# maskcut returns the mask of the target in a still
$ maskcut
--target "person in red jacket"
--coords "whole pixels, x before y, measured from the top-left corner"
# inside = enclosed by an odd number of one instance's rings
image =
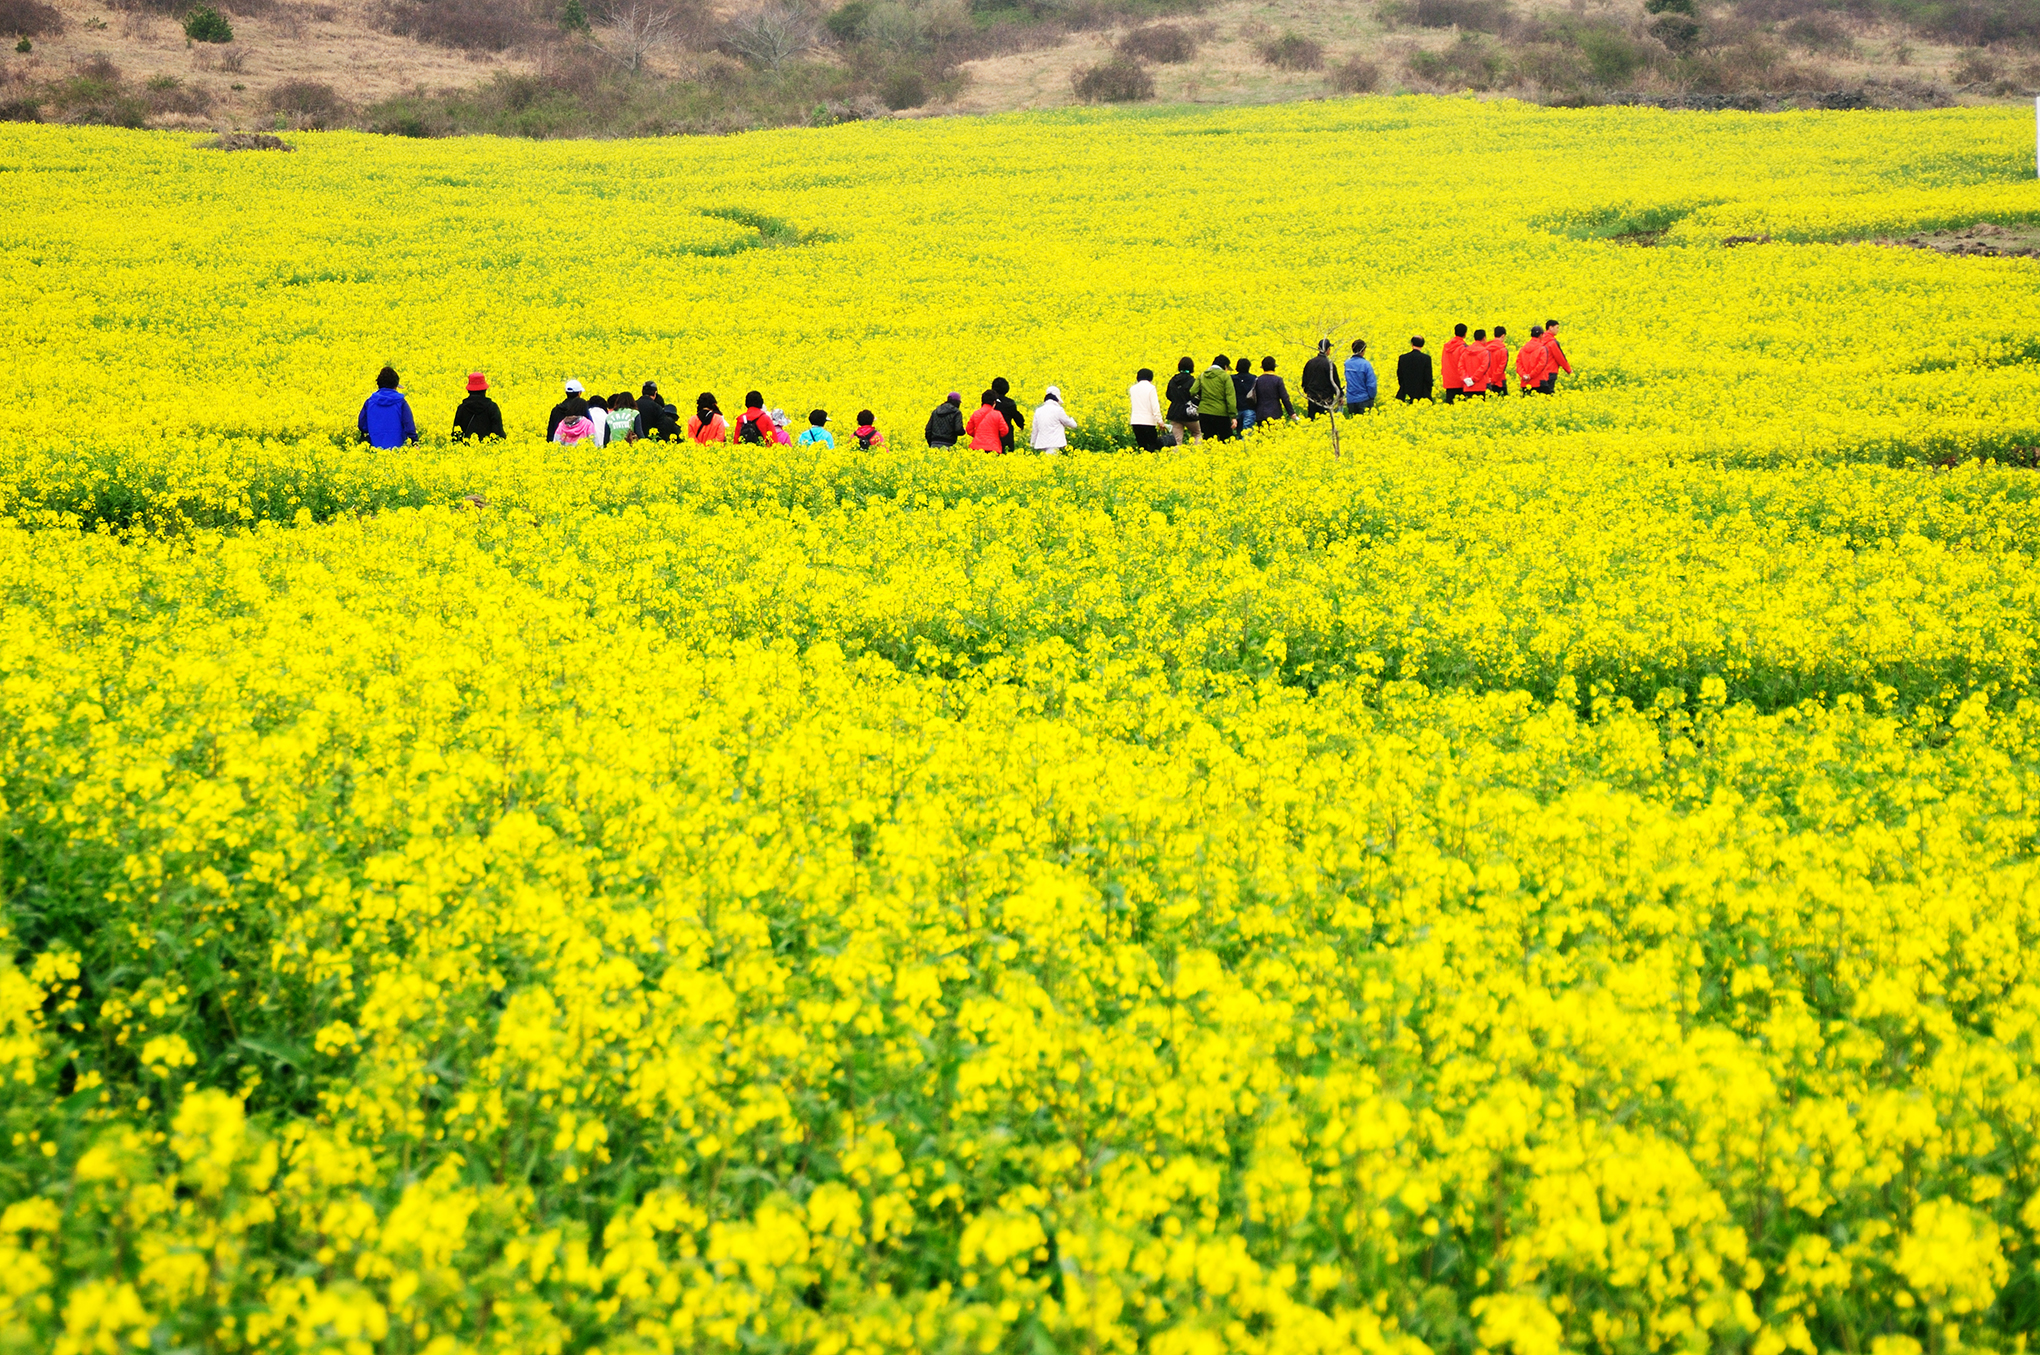
[[[1462,323],[1454,326],[1454,337],[1445,343],[1440,353],[1440,382],[1446,404],[1452,403],[1463,389],[1463,362],[1466,349],[1467,326]]]
[[[1530,340],[1517,352],[1516,367],[1521,394],[1542,393],[1541,386],[1546,370],[1546,352],[1543,342],[1544,329],[1540,326],[1533,326],[1530,333]]]
[[[1466,343],[1461,358],[1461,395],[1465,398],[1485,397],[1487,388],[1487,376],[1489,355],[1486,329],[1478,329]]]
[[[1509,353],[1505,327],[1498,325],[1493,329],[1493,337],[1487,341],[1488,359],[1486,369],[1487,388],[1490,394],[1507,396]]]
[[[1555,393],[1557,374],[1562,371],[1571,376],[1572,370],[1558,341],[1557,332],[1560,322],[1549,318],[1544,325],[1544,344],[1546,352],[1545,375],[1539,390],[1546,394]]]
[[[1003,455],[1004,444],[1010,425],[997,408],[998,393],[987,389],[981,396],[981,405],[966,422],[966,432],[971,436],[970,447],[974,450]]]

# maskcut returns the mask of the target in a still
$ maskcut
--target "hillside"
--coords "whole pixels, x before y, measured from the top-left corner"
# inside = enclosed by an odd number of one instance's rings
[[[538,136],[707,132],[877,116],[987,113],[1070,105],[1088,72],[1090,97],[1210,104],[1270,103],[1356,92],[1478,92],[1550,103],[1656,102],[1689,107],[1925,107],[2029,97],[2040,82],[2040,0],[1972,0],[1905,9],[1910,0],[1740,0],[1695,6],[1694,0],[1379,0],[1326,4],[1302,0],[1041,0],[1032,8],[972,8],[960,0],[854,0],[827,14],[770,4],[743,11],[611,0],[494,4],[474,0],[223,0],[231,42],[192,42],[180,21],[184,0],[0,0],[0,33],[22,37],[0,67],[0,118],[220,130],[351,126],[420,136],[479,131]]]

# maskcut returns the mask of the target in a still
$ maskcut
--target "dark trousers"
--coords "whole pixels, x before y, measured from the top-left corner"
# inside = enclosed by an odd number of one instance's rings
[[[1367,411],[1373,407],[1373,400],[1359,403],[1347,402],[1346,411],[1349,416],[1356,416]]]
[[[1557,374],[1556,372],[1546,375],[1537,388],[1539,392],[1547,395],[1555,393]]]
[[[1230,440],[1233,434],[1233,420],[1228,416],[1206,416],[1199,414],[1200,431],[1204,438],[1222,441]]]
[[[1157,451],[1162,445],[1158,429],[1152,425],[1132,424],[1132,433],[1137,446],[1144,450]]]

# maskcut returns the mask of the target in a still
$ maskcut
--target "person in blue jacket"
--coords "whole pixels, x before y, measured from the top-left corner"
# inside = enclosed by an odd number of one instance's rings
[[[1356,415],[1374,407],[1378,392],[1377,376],[1372,364],[1365,356],[1366,346],[1365,340],[1355,340],[1352,346],[1352,354],[1343,365],[1348,415]]]
[[[377,390],[362,406],[357,425],[361,438],[377,449],[390,449],[419,441],[413,415],[405,398],[398,389],[399,376],[392,368],[385,366],[377,376]]]

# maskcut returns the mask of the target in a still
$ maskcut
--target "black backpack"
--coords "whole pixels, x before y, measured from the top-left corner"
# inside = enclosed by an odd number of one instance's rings
[[[862,433],[856,433],[855,436],[860,449],[868,450],[872,446],[871,438],[877,434],[875,428],[873,433],[869,435]]]
[[[740,419],[737,429],[737,442],[744,444],[761,445],[767,442],[757,419],[748,413]]]

